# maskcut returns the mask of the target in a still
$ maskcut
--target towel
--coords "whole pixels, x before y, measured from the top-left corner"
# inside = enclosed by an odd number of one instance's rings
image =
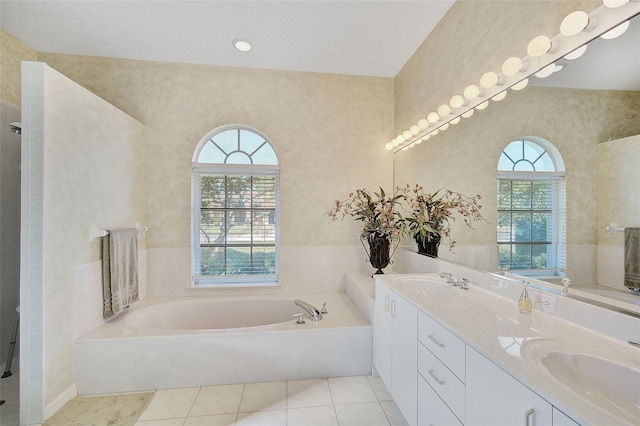
[[[624,282],[625,286],[631,289],[640,290],[640,228],[625,228],[624,235],[624,248],[625,252],[624,263],[624,269],[625,273]]]
[[[132,303],[138,300],[138,233],[136,228],[111,230],[103,239],[103,294],[104,298],[103,317],[107,319],[120,312]]]

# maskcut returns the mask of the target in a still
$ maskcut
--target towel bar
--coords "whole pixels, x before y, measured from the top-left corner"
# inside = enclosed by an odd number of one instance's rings
[[[96,238],[104,237],[104,236],[108,235],[109,231],[104,229],[99,228],[95,225],[90,225],[89,230],[89,240],[92,240]],[[135,226],[139,233],[140,232],[146,232],[148,229],[148,227],[144,226],[137,222]]]
[[[625,228],[623,227],[619,227],[618,228],[617,223],[611,223],[605,227],[605,230],[608,232],[614,233],[615,232],[623,232]]]

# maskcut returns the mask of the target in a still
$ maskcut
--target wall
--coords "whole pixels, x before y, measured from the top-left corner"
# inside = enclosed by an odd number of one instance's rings
[[[606,232],[605,227],[611,223],[617,223],[617,227],[640,227],[640,171],[638,167],[640,163],[640,134],[631,137],[599,143],[597,147],[598,163],[598,253],[597,262],[598,284],[625,290],[624,281],[624,232]]]
[[[148,172],[148,231],[149,296],[202,294],[208,291],[190,291],[191,161],[194,150],[200,139],[211,130],[223,124],[240,123],[254,127],[270,138],[281,162],[280,281],[283,291],[340,291],[343,272],[350,269],[368,270],[363,249],[359,244],[359,227],[353,220],[331,225],[324,213],[333,207],[334,200],[359,187],[390,187],[392,180],[392,158],[379,142],[391,137],[393,117],[393,79],[148,62],[51,54],[41,53],[39,58],[144,123],[148,130],[147,168]]]
[[[100,240],[87,238],[90,224],[108,228],[130,227],[146,221],[146,204],[145,129],[142,124],[42,63],[27,62],[23,64],[22,211],[21,305],[23,316],[21,335],[21,349],[30,356],[22,359],[22,403],[31,405],[29,413],[21,412],[22,421],[31,424],[42,420],[41,406],[46,406],[49,415],[75,395],[74,351],[76,311],[76,303],[91,304],[100,310],[100,300],[76,300],[77,285],[101,287],[100,279],[83,283],[76,283],[77,268],[100,261]],[[145,249],[144,236],[139,245]],[[39,390],[40,376],[44,387]]]

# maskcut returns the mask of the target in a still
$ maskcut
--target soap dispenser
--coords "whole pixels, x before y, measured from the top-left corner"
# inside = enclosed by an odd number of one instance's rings
[[[531,313],[533,306],[532,302],[528,294],[528,290],[527,289],[529,282],[525,280],[523,290],[518,301],[518,307],[521,313],[526,314]]]

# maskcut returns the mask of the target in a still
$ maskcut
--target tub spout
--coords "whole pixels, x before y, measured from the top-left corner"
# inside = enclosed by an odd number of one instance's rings
[[[312,321],[317,322],[322,319],[323,315],[322,312],[309,303],[299,299],[294,300],[295,305],[303,309],[309,316]]]

